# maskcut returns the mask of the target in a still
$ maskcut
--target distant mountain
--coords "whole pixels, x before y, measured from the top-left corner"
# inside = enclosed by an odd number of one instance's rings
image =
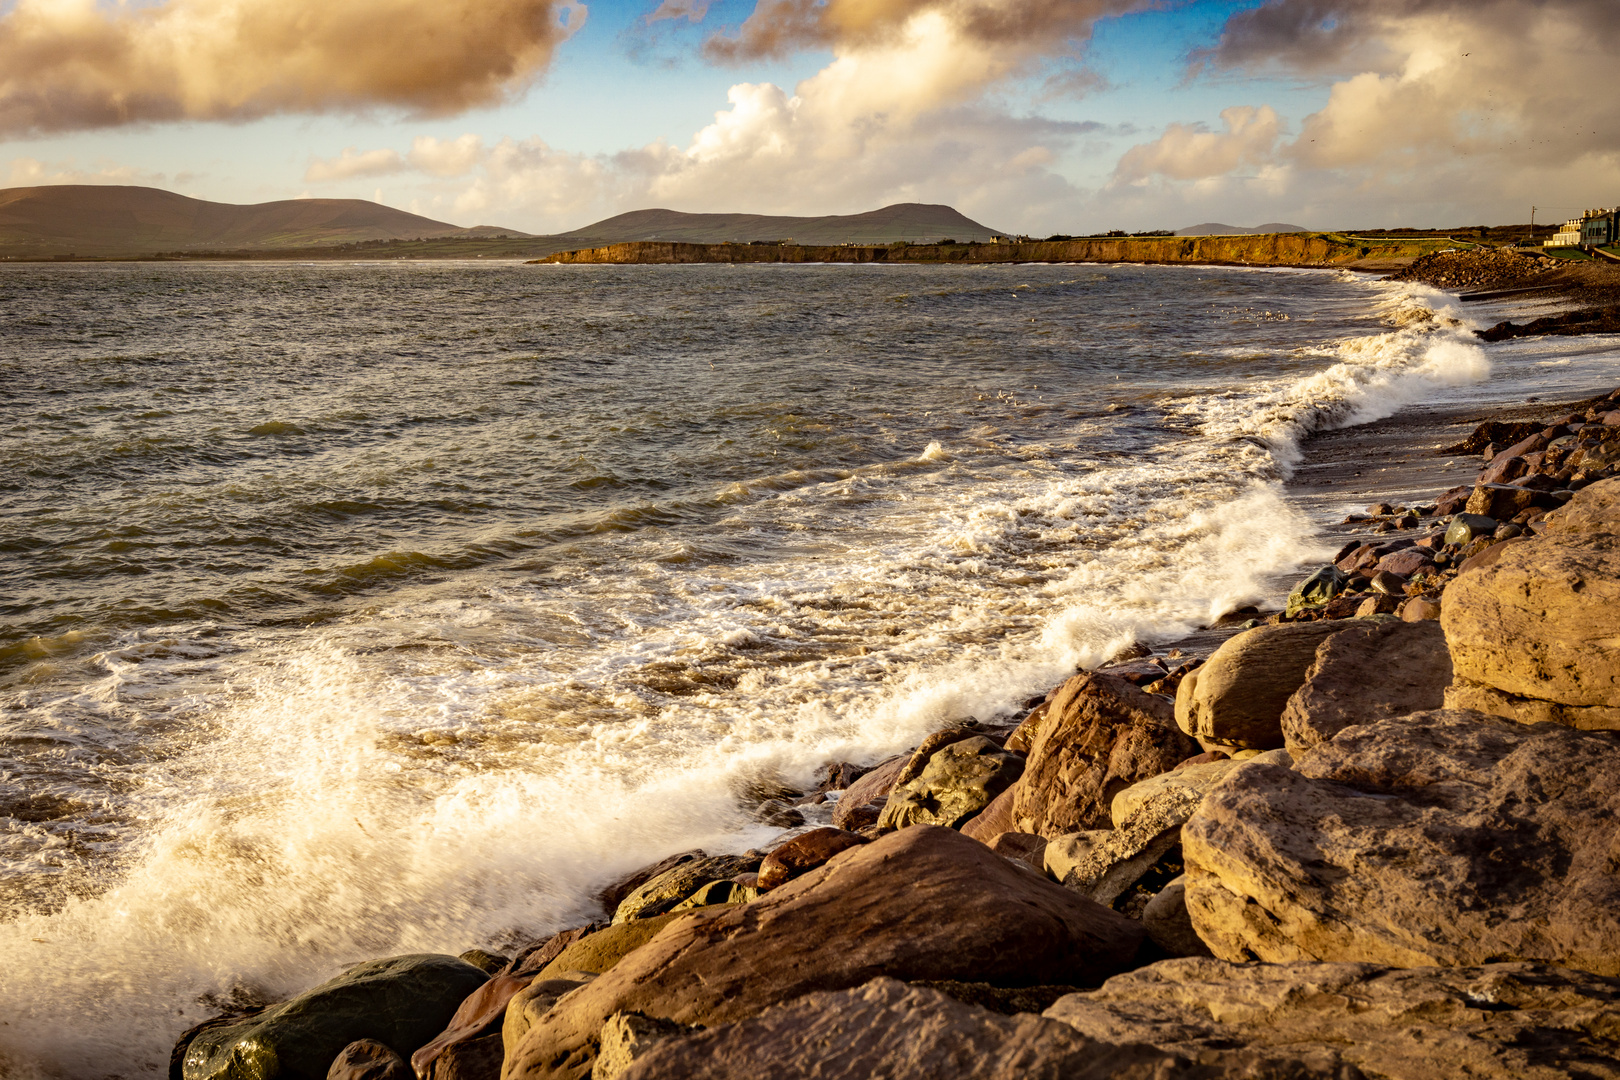
[[[564,243],[569,247],[588,247],[635,241],[661,241],[703,243],[788,239],[806,245],[831,245],[843,243],[884,244],[902,240],[916,242],[952,239],[963,242],[983,242],[998,234],[946,205],[903,203],[860,214],[800,217],[741,214],[692,214],[663,209],[646,209],[623,214],[544,240]]]
[[[1251,235],[1307,232],[1312,231],[1300,226],[1277,222],[1273,222],[1250,228],[1227,225],[1222,223],[1207,222],[1178,230],[1174,235],[1181,236],[1229,235]]]
[[[397,239],[525,235],[511,230],[486,227],[467,229],[362,200],[334,199],[299,199],[247,205],[208,202],[153,188],[126,186],[61,185],[0,190],[0,256],[118,256],[180,251],[291,249]]]

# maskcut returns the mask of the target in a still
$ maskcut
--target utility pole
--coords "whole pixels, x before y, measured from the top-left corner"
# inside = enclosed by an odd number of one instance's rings
[[[1533,204],[1530,222],[1530,243],[1533,248],[1534,245],[1534,220],[1537,209]]]

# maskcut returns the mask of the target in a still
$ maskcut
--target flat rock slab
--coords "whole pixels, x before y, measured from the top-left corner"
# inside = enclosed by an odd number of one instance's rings
[[[1303,684],[1289,698],[1280,720],[1286,748],[1296,752],[1326,741],[1345,728],[1370,721],[1443,707],[1445,689],[1454,679],[1451,659],[1441,626],[1433,621],[1355,624],[1322,640]]]
[[[1475,712],[1438,710],[1353,727],[1296,759],[1293,770],[1257,763],[1235,770],[1210,791],[1182,831],[1188,910],[1199,935],[1219,958],[1231,960],[1371,962],[1403,967],[1472,965],[1505,960],[1543,961],[1607,975],[1620,975],[1620,735],[1545,725],[1527,726]]]
[[[505,1059],[504,1080],[535,1077],[583,1077],[590,1072],[601,1027],[608,1017],[621,1010],[703,1027],[733,1022],[808,992],[856,987],[882,975],[912,979],[979,981],[1002,985],[1091,984],[1129,965],[1144,935],[1137,924],[989,851],[983,844],[939,826],[913,826],[842,854],[752,903],[683,916],[604,975],[558,1002]]]
[[[1079,1033],[1106,1044],[1141,1043],[1212,1066],[1247,1054],[1258,1078],[1296,1075],[1423,1080],[1457,1077],[1485,1080],[1609,1080],[1620,1077],[1620,981],[1568,970],[1523,963],[1447,969],[1396,970],[1364,964],[1322,963],[1239,965],[1204,959],[1182,959],[1161,962],[1109,980],[1101,989],[1060,998],[1044,1015],[1073,1025]]]

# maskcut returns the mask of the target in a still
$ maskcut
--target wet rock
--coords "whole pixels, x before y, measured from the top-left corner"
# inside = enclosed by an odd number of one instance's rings
[[[1482,484],[1475,488],[1466,505],[1466,512],[1499,520],[1513,519],[1519,513],[1538,508],[1549,509],[1557,506],[1558,502],[1545,493],[1514,485]]]
[[[846,790],[833,808],[833,825],[851,831],[868,824],[875,824],[888,795],[901,771],[906,767],[911,755],[905,754],[886,759]],[[871,821],[861,820],[869,816]]]
[[[1009,737],[1004,748],[1009,750],[1027,754],[1045,719],[1048,709],[1048,702],[1044,701],[1030,709]]]
[[[757,887],[762,891],[773,889],[823,864],[835,855],[849,848],[868,843],[867,839],[848,831],[835,828],[820,828],[793,838],[768,854],[762,863],[757,878]]]
[[[830,791],[842,791],[848,788],[858,780],[872,771],[875,766],[864,766],[846,762],[836,762],[827,765],[816,785],[816,790],[823,793]]]
[[[627,1010],[706,1028],[731,1023],[814,990],[849,989],[880,975],[911,979],[951,979],[1008,985],[1058,983],[1081,984],[1129,964],[1143,936],[1138,925],[1008,862],[953,830],[917,825],[841,855],[751,904],[688,914],[603,976],[560,1001],[508,1058],[502,1075],[508,1080],[536,1077],[581,1077],[589,1073],[601,1025],[614,1013]],[[633,1067],[649,1069],[660,1048]]]
[[[754,811],[753,820],[782,829],[794,828],[804,824],[805,820],[803,812],[783,800],[772,799],[760,804]]]
[[[1445,534],[1444,540],[1447,546],[1462,547],[1473,541],[1476,537],[1493,533],[1500,523],[1494,518],[1476,514],[1463,513],[1455,515]]]
[[[1168,670],[1157,657],[1146,657],[1115,664],[1109,664],[1097,669],[1100,672],[1126,681],[1140,687],[1162,679],[1168,674]]]
[[[1371,581],[1371,588],[1376,592],[1385,596],[1398,597],[1404,597],[1405,593],[1406,578],[1400,574],[1392,571],[1384,570],[1374,574]]]
[[[652,1048],[665,1040],[690,1033],[693,1029],[684,1025],[631,1012],[618,1012],[609,1017],[602,1027],[599,1037],[599,1051],[591,1073],[591,1080],[617,1080],[638,1060],[647,1055]]]
[[[672,868],[652,878],[631,892],[616,909],[613,919],[615,925],[666,913],[706,884],[757,870],[760,864],[758,859],[741,856],[721,855],[695,858],[682,861]]]
[[[762,891],[757,886],[758,875],[737,875],[745,879],[751,876],[757,881],[753,885],[734,879],[710,881],[672,908],[670,913],[675,914],[699,908],[725,904],[743,904],[756,900]]]
[[[502,973],[510,963],[510,958],[489,953],[480,949],[473,949],[460,954],[457,958],[478,968],[491,976]]]
[[[596,895],[604,910],[611,915],[630,894],[648,881],[688,861],[706,857],[707,853],[699,848],[675,854],[641,868],[616,880],[605,887]]]
[[[946,729],[931,733],[912,753],[900,771],[895,777],[893,787],[898,787],[920,777],[937,753],[954,744],[976,738],[989,738],[999,749],[1011,732],[992,729],[969,717],[965,722],[959,722]]]
[[[1016,782],[998,795],[984,809],[964,823],[960,828],[963,835],[988,843],[996,836],[1004,832],[1015,831],[1013,812],[1018,786]]]
[[[1236,965],[1208,959],[1167,960],[1111,979],[1100,989],[1063,997],[1043,1015],[1073,1025],[1080,1035],[1109,1044],[1141,1044],[1196,1062],[1222,1076],[1406,1080],[1468,1077],[1474,1080],[1580,1080],[1620,1077],[1620,986],[1615,980],[1537,965],[1505,963],[1454,969],[1397,970],[1361,964]]]
[[[533,981],[533,976],[518,976],[500,975],[492,978],[480,986],[459,1005],[445,1029],[429,1042],[415,1051],[410,1058],[411,1067],[418,1076],[429,1076],[437,1060],[455,1047],[493,1033],[498,1036],[508,1003],[512,997]],[[497,1072],[500,1056],[496,1053]]]
[[[1029,755],[1024,775],[1016,786],[1011,816],[1014,830],[1048,836],[1107,825],[1110,804],[1116,792],[1138,781],[1168,771],[1198,748],[1175,727],[1174,707],[1167,701],[1102,673],[1081,674],[1067,681],[1050,703],[1048,719]]]
[[[486,973],[452,956],[432,954],[415,954],[365,962],[287,1002],[240,1021],[199,1031],[185,1048],[181,1066],[183,1080],[301,1080],[324,1077],[339,1054],[352,1043],[362,1040],[378,1041],[401,1055],[413,1053],[444,1029],[463,1000],[487,980]]]
[[[1345,628],[1338,621],[1264,626],[1236,635],[1221,645],[1203,667],[1184,680],[1176,698],[1175,713],[1180,729],[1198,740],[1205,748],[1272,749],[1284,745],[1280,716],[1289,698],[1304,681],[1322,639]]]
[[[1064,1023],[1027,1013],[1009,1016],[961,1003],[934,989],[881,977],[849,990],[813,993],[744,1021],[661,1043],[622,1076],[622,1080],[755,1080],[767,1077],[814,1077],[818,1080],[929,1080],[1095,1080],[1169,1076],[1197,1080],[1218,1074],[1185,1070],[1191,1063],[1142,1045],[1117,1046],[1092,1042]]]
[[[1319,569],[1297,584],[1288,597],[1285,613],[1291,617],[1305,607],[1325,603],[1344,590],[1348,581],[1347,575],[1338,567],[1330,565]]]
[[[1350,728],[1296,760],[1294,771],[1255,763],[1234,771],[1210,791],[1182,831],[1188,907],[1199,935],[1219,958],[1284,963],[1306,960],[1352,961],[1406,966],[1457,966],[1504,960],[1544,961],[1603,974],[1620,974],[1620,869],[1613,858],[1620,840],[1620,737],[1545,724],[1528,727],[1480,713],[1442,710],[1377,721]]]
[[[597,922],[570,929],[524,947],[498,975],[525,975],[539,972],[569,946],[604,927],[606,923]]]
[[[897,785],[891,793],[878,823],[879,830],[898,829],[924,824],[955,828],[983,809],[1022,775],[1025,765],[1023,756],[1003,751],[992,741],[980,735],[953,742],[936,751],[916,779]]]
[[[1297,752],[1327,741],[1349,726],[1443,706],[1445,688],[1452,682],[1452,664],[1440,624],[1430,621],[1383,623],[1351,627],[1322,640],[1303,683],[1289,699],[1282,713],[1281,724],[1286,748]]]
[[[601,973],[609,970],[624,957],[650,940],[672,920],[681,916],[672,913],[616,924],[585,937],[564,949],[539,973],[542,978],[555,978],[571,972]]]
[[[347,1045],[333,1061],[326,1075],[327,1080],[415,1080],[407,1062],[389,1047],[375,1040],[363,1039]]]

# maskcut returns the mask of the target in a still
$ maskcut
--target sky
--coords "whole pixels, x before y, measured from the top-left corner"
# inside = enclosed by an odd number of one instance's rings
[[[1620,201],[1620,97],[1611,92],[1620,48],[1619,0],[591,0],[0,0],[0,186],[76,183],[142,184],[233,204],[305,197],[364,198],[453,223],[556,233],[635,208],[787,214],[855,213],[898,202],[946,203],[995,230],[1034,235],[1285,222],[1311,228],[1452,227],[1554,220]]]

